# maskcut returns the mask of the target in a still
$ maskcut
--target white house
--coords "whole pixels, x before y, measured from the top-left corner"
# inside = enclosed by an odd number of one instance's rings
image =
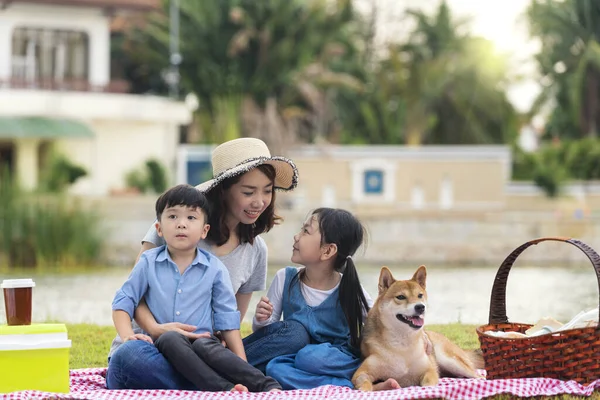
[[[148,158],[156,158],[162,161],[169,171],[174,169],[180,126],[191,122],[191,112],[184,103],[161,97],[127,94],[127,82],[110,80],[110,22],[114,16],[129,12],[145,12],[157,7],[159,0],[0,0],[0,165],[6,165],[26,188],[35,188],[43,165],[40,161],[51,145],[75,163],[85,167],[89,175],[79,181],[72,189],[74,193],[90,195],[103,195],[125,186],[124,175],[128,170],[140,167]]]

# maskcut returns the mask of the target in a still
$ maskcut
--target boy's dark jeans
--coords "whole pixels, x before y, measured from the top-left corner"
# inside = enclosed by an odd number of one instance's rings
[[[177,371],[196,386],[198,390],[207,391],[230,391],[236,383],[244,385],[252,392],[262,392],[274,389],[281,389],[281,385],[274,379],[265,375],[232,352],[221,344],[220,340],[213,335],[209,338],[203,338],[192,340],[172,330],[161,335],[155,342],[156,347],[173,366]]]

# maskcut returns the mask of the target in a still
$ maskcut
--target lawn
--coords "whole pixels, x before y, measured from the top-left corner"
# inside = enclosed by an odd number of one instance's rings
[[[75,369],[79,368],[100,367],[107,367],[107,356],[110,345],[116,333],[114,327],[110,326],[101,326],[85,324],[77,324],[75,325],[67,325],[69,337],[72,341],[72,347],[70,355],[70,368]],[[479,346],[478,339],[473,325],[450,324],[446,325],[430,325],[428,329],[439,332],[445,335],[465,349],[472,349]],[[600,392],[596,392],[592,397],[576,397],[567,395],[550,397],[538,397],[535,399],[554,399],[558,400],[589,399],[600,400]],[[245,323],[242,327],[242,335],[244,336],[250,333],[250,325]],[[502,400],[508,400],[512,398],[511,396],[495,396],[487,399]]]

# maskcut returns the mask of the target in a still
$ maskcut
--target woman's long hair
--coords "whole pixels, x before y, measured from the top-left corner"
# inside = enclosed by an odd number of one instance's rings
[[[227,191],[236,183],[239,182],[243,174],[241,174],[225,180],[205,194],[211,205],[212,212],[209,220],[210,228],[207,235],[207,239],[218,246],[225,244],[230,237],[230,231],[226,224],[226,215],[227,205],[225,200]],[[253,244],[255,237],[270,230],[276,224],[282,219],[275,214],[275,202],[276,198],[275,191],[273,189],[271,202],[253,225],[238,223],[237,232],[240,242]],[[254,167],[259,170],[270,179],[270,181],[274,184],[276,173],[275,169],[271,165],[265,164]]]

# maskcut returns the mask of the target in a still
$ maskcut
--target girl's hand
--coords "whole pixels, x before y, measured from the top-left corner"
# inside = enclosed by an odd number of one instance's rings
[[[144,334],[135,334],[126,338],[125,342],[131,340],[141,340],[147,342],[151,344],[153,343],[152,338]]]
[[[267,320],[271,317],[273,311],[273,307],[268,298],[263,296],[257,305],[256,310],[255,317],[258,322],[263,322]]]

